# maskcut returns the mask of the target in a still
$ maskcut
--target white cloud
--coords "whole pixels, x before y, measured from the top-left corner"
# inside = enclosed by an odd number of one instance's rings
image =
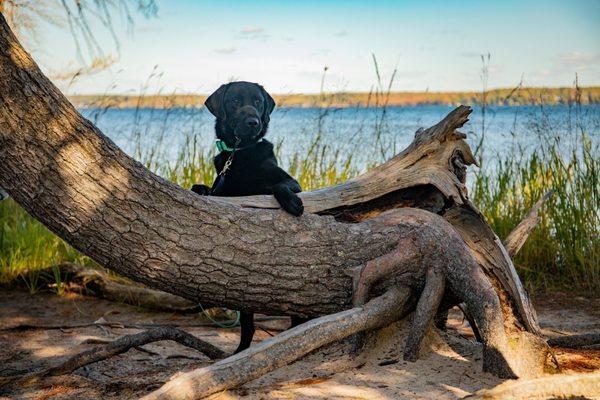
[[[583,71],[591,69],[596,66],[600,63],[600,53],[579,52],[575,51],[576,52],[572,52],[560,55],[556,60],[556,67],[560,70],[574,72]]]
[[[214,53],[223,54],[231,54],[235,52],[237,48],[233,47],[227,47],[225,48],[218,48],[214,50],[216,52]]]
[[[254,40],[259,39],[263,41],[267,39],[269,35],[266,34],[264,29],[260,27],[246,27],[240,31],[237,36],[238,37],[243,39],[247,39]]]
[[[243,34],[253,35],[264,32],[264,29],[259,27],[246,27],[240,32]]]

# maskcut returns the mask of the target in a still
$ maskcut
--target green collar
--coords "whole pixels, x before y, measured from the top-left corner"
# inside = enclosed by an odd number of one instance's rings
[[[232,152],[235,150],[232,148],[228,147],[226,143],[225,142],[221,140],[217,140],[216,143],[217,150],[221,152],[226,151]]]
[[[234,148],[229,147],[223,140],[216,140],[216,146],[219,152],[227,151],[228,152],[232,152],[242,150],[246,148],[251,147],[263,141],[262,137],[260,140],[254,143],[247,146]]]

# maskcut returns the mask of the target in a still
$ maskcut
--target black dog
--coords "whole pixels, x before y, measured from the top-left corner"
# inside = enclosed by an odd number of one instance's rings
[[[265,194],[273,194],[284,210],[299,217],[304,211],[301,199],[295,194],[301,191],[299,183],[279,167],[273,149],[273,144],[264,139],[275,103],[272,97],[258,84],[247,82],[233,82],[221,86],[218,90],[209,96],[205,102],[207,109],[217,118],[215,127],[217,139],[217,146],[220,152],[213,161],[218,175],[211,189],[205,185],[194,185],[191,190],[202,195],[227,196],[241,196]],[[242,312],[240,320],[241,328],[241,339],[236,353],[249,347],[255,330],[252,313]],[[292,326],[304,321],[298,318],[292,318]]]

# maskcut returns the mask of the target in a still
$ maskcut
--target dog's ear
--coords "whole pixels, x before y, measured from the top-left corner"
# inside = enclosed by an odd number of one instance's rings
[[[225,117],[224,108],[224,100],[225,94],[229,85],[230,84],[223,84],[213,93],[206,99],[204,104],[209,111],[216,117]]]
[[[263,97],[265,104],[264,103],[263,121],[268,123],[270,119],[270,115],[274,109],[276,105],[275,101],[274,100],[268,92],[261,86],[260,87]]]

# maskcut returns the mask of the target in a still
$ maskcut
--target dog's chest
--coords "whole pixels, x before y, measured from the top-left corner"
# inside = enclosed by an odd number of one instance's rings
[[[214,190],[212,195],[221,196],[243,196],[263,194],[270,194],[270,186],[261,170],[261,164],[258,160],[239,158],[241,159],[234,159],[229,169],[223,174],[218,177],[213,186]]]

